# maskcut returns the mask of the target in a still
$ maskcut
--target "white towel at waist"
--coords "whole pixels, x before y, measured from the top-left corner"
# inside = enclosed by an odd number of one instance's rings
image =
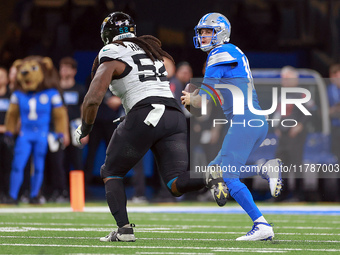
[[[150,124],[155,127],[156,127],[163,114],[165,110],[165,105],[159,104],[151,104],[151,105],[154,109],[151,110],[145,119],[144,122],[146,125],[150,125]]]

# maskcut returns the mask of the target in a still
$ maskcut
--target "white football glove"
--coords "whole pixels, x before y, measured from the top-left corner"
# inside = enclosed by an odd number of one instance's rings
[[[74,135],[76,142],[80,145],[81,145],[81,141],[80,140],[88,135],[91,131],[93,127],[93,124],[88,124],[83,120],[82,119],[82,124],[78,126],[78,128],[74,131]]]
[[[80,146],[81,144],[81,143],[80,139],[84,137],[81,130],[82,125],[80,124],[74,132],[74,136],[76,141]]]

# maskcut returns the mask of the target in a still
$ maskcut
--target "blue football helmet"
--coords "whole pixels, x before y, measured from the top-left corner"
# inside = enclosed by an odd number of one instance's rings
[[[203,51],[208,51],[217,46],[230,41],[231,25],[228,19],[223,15],[219,13],[208,13],[201,18],[197,25],[194,29],[195,31],[195,35],[193,38],[195,48],[199,48]],[[202,37],[200,31],[203,28],[213,29],[213,35],[211,36],[211,40],[210,44],[206,45],[201,45]],[[206,37],[208,36],[203,36]]]

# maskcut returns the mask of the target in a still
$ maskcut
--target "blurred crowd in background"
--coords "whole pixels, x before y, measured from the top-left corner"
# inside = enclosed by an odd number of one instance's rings
[[[32,55],[50,56],[59,72],[63,98],[68,110],[71,135],[79,123],[81,104],[90,83],[90,68],[94,58],[103,45],[100,36],[100,25],[107,14],[113,11],[122,11],[132,15],[137,25],[137,35],[150,34],[159,38],[163,44],[163,48],[171,54],[177,64],[165,63],[172,92],[179,103],[182,90],[192,77],[203,77],[205,55],[200,50],[195,50],[192,43],[193,29],[201,16],[208,12],[220,12],[228,17],[232,25],[231,42],[236,44],[247,54],[252,68],[282,68],[282,78],[297,79],[299,74],[293,67],[283,68],[288,65],[297,68],[309,68],[318,71],[322,76],[332,78],[327,84],[329,110],[332,129],[330,148],[335,158],[340,159],[340,147],[335,141],[340,141],[340,63],[340,19],[340,1],[274,0],[244,0],[216,1],[212,4],[205,1],[162,1],[141,1],[83,0],[19,0],[15,1],[1,1],[0,7],[0,160],[1,201],[6,202],[4,198],[8,192],[12,156],[3,138],[5,132],[4,123],[7,103],[2,103],[10,98],[16,76],[16,69],[12,66],[15,60]],[[49,151],[46,157],[44,182],[39,203],[47,201],[64,202],[69,200],[68,173],[72,170],[85,170],[86,199],[105,199],[103,185],[99,176],[99,168],[104,159],[105,149],[117,124],[111,122],[124,114],[119,98],[113,95],[108,91],[100,108],[93,129],[85,146],[79,146],[73,141],[65,148],[61,148],[56,151]],[[169,195],[159,180],[152,157],[148,153],[144,159],[135,166],[131,175],[125,182],[130,188],[128,196],[133,202],[154,202],[179,201]],[[278,129],[274,132],[279,141],[277,155],[283,158],[284,163],[302,164],[304,144],[306,139],[308,121],[302,119],[297,129],[282,132]],[[334,196],[307,196],[302,179],[297,179],[293,184],[291,180],[280,200],[293,201],[340,201],[340,190],[336,189]],[[197,119],[199,126],[209,130],[209,135],[205,144],[216,144],[215,148],[219,148],[218,144],[225,133],[225,129],[212,129],[204,126],[204,120]],[[31,160],[25,170],[25,181],[20,194],[20,201],[29,202],[28,194]],[[198,193],[188,194],[181,199],[205,201],[213,200],[205,189]],[[183,109],[188,119],[188,129],[192,131],[196,124],[189,121],[190,113]],[[262,192],[254,198],[265,201],[269,196]],[[206,160],[213,157],[217,152],[210,149]],[[78,101],[68,101],[73,93],[77,94]]]

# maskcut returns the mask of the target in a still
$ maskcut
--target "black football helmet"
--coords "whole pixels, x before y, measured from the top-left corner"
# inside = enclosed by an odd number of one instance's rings
[[[114,12],[110,14],[104,19],[104,20],[101,26],[101,38],[105,45],[112,42],[114,40],[118,40],[129,37],[134,37],[136,34],[136,26],[133,19],[127,14],[126,14],[122,12]]]

